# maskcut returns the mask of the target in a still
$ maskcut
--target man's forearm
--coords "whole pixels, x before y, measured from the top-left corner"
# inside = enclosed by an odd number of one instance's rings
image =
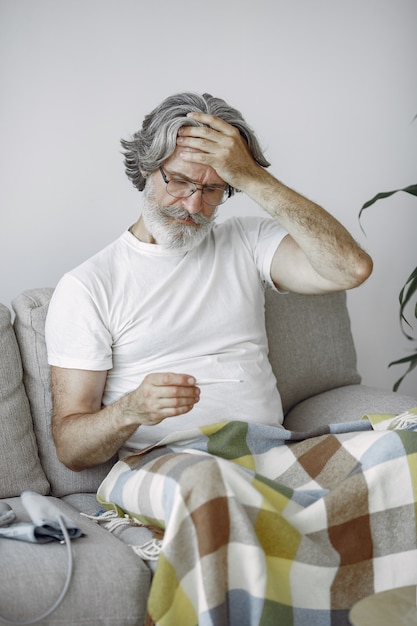
[[[125,416],[120,406],[120,402],[116,402],[95,413],[84,413],[67,415],[63,418],[53,420],[53,434],[58,456],[61,462],[74,471],[80,471],[103,463],[114,457],[125,442],[135,431],[138,427],[137,420]]]
[[[367,278],[372,269],[372,260],[360,247],[343,225],[323,208],[283,184],[260,167],[255,178],[250,179],[244,191],[285,228],[304,253],[314,271],[326,281],[333,284],[335,288],[346,289],[357,286]]]
[[[102,407],[102,398],[106,373],[90,371],[76,370],[52,367],[52,389],[54,404],[54,414],[52,422],[52,429],[58,457],[65,465],[77,472],[110,460],[141,425],[153,426],[168,418],[188,413],[199,400],[200,390],[195,384],[195,378],[186,374],[170,373],[155,373],[147,375],[139,386],[109,406]]]

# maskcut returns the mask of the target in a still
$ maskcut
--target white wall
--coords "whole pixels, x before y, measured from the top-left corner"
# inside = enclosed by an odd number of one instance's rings
[[[209,91],[239,108],[258,133],[276,176],[329,209],[374,257],[375,271],[368,283],[349,295],[349,304],[363,382],[390,390],[401,368],[386,369],[389,361],[408,353],[397,322],[397,291],[416,263],[417,201],[400,193],[369,210],[362,221],[368,236],[362,234],[357,219],[360,206],[377,192],[416,183],[417,124],[410,124],[417,111],[416,56],[417,1],[413,0],[176,0],[113,0],[0,0],[0,186],[1,200],[0,259],[1,267],[0,300],[7,305],[18,292],[36,286],[54,286],[62,274],[115,238],[138,217],[140,197],[125,177],[118,139],[137,130],[145,114],[169,94],[182,90]],[[222,209],[223,215],[260,211],[250,201],[239,196]],[[400,387],[403,392],[416,393],[416,376]]]

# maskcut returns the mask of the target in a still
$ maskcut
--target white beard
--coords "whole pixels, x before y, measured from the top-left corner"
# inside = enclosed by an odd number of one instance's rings
[[[200,214],[191,215],[184,209],[174,206],[167,208],[160,206],[155,199],[152,187],[151,181],[148,179],[144,194],[142,216],[145,226],[148,231],[158,244],[165,248],[183,252],[187,252],[200,244],[211,230],[216,216],[216,211],[210,219]],[[171,218],[180,218],[178,219],[191,218],[195,222],[196,226],[184,224]]]

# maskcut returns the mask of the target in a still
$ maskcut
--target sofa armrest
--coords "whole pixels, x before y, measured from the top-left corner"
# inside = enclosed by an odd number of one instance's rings
[[[45,322],[50,299],[54,290],[50,288],[27,290],[14,299],[12,304],[15,312],[14,327],[22,359],[24,375],[23,379],[30,405],[39,449],[39,454],[43,468],[51,486],[52,493],[56,496],[63,496],[71,493],[86,492],[94,492],[107,474],[116,459],[111,460],[105,464],[88,469],[77,473],[69,470],[58,460],[51,430],[52,403],[50,377],[50,368],[48,364],[45,340]]]

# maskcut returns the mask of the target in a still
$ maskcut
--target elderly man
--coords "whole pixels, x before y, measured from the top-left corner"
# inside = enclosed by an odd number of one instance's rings
[[[214,576],[193,574],[187,583],[198,617],[186,622],[184,606],[164,624],[208,623],[228,624],[240,601],[231,610],[229,590],[235,586],[222,550],[232,535],[236,546],[238,528],[247,538],[250,518],[229,507],[216,495],[221,481],[216,458],[181,454],[157,446],[163,439],[195,427],[205,427],[227,420],[282,430],[283,415],[275,378],[269,363],[264,316],[264,289],[316,294],[357,287],[371,274],[372,262],[342,225],[321,207],[292,190],[267,171],[268,164],[254,134],[239,112],[213,96],[182,93],[168,98],[145,118],[142,129],[123,143],[127,175],[143,195],[142,211],[137,221],[112,244],[63,277],[55,291],[48,313],[46,334],[53,389],[53,432],[59,459],[75,472],[104,462],[115,456],[141,453],[139,476],[146,475],[144,497],[137,496],[138,513],[146,519],[181,525],[171,507],[179,496],[150,499],[155,476],[167,476],[178,485],[185,507],[191,506],[199,546],[209,544],[210,555],[219,554]],[[266,211],[264,218],[240,217],[215,224],[216,212],[228,210],[222,205],[236,192],[244,192]],[[167,582],[165,560],[160,558],[156,578],[165,587],[177,588],[177,582]],[[238,625],[259,623],[259,609],[243,617],[238,608]],[[263,573],[248,563],[255,587]],[[182,566],[184,551],[172,556],[171,564]],[[246,493],[246,488],[237,488],[241,475],[229,490]],[[217,503],[214,509],[202,505],[210,500]],[[157,622],[158,607],[151,612]],[[203,586],[209,597],[201,598]],[[195,511],[206,511],[201,518]]]
[[[240,113],[221,100],[208,95],[181,94],[167,99],[146,118],[142,130],[130,141],[125,141],[127,174],[144,195],[142,213],[137,222],[114,243],[63,278],[52,300],[47,325],[47,343],[52,372],[54,404],[53,430],[59,457],[70,469],[79,470],[106,461],[122,448],[126,451],[143,448],[158,441],[169,432],[222,418],[252,420],[278,426],[282,421],[282,408],[268,360],[263,314],[263,290],[266,285],[279,290],[313,294],[352,288],[363,282],[371,274],[372,260],[355,242],[343,226],[326,211],[285,186],[264,168],[268,165],[256,139]],[[265,219],[234,219],[215,225],[215,214],[235,191],[245,192],[267,212]],[[245,384],[227,383],[208,386],[201,395],[196,380],[207,377],[243,380]],[[224,397],[231,398],[225,408]]]

